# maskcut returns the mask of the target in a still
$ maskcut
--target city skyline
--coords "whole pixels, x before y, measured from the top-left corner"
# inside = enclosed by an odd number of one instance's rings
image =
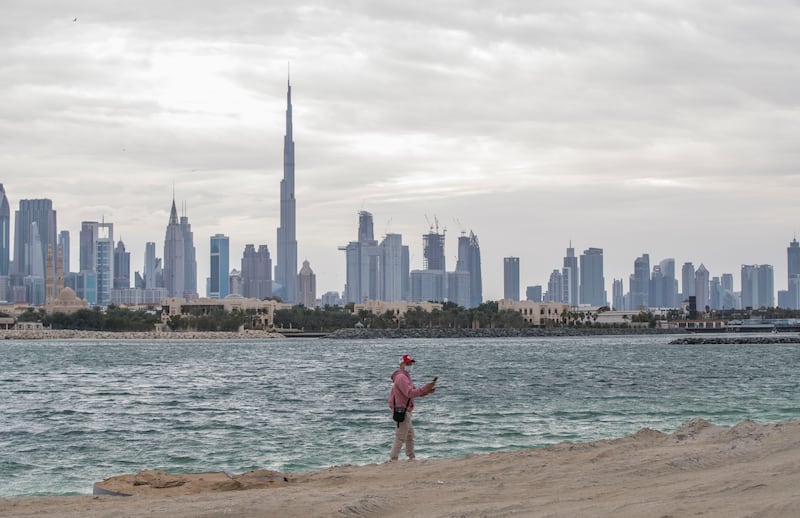
[[[589,247],[578,258],[570,241],[563,259],[564,268],[552,270],[545,293],[542,285],[523,284],[519,276],[519,257],[504,257],[504,296],[497,299],[482,299],[481,263],[477,236],[463,232],[458,239],[458,257],[455,272],[447,272],[448,281],[428,295],[399,289],[401,283],[409,281],[412,286],[420,280],[419,273],[431,270],[445,274],[445,231],[439,232],[438,221],[423,237],[425,258],[422,270],[410,270],[410,278],[402,282],[402,271],[409,275],[408,247],[402,244],[402,234],[387,234],[379,246],[374,238],[373,214],[361,210],[358,220],[358,240],[337,249],[346,252],[345,266],[349,276],[356,275],[343,292],[318,293],[326,301],[332,293],[344,303],[368,300],[453,301],[465,307],[476,307],[481,301],[506,299],[521,300],[521,290],[525,287],[526,295],[537,294],[527,300],[567,302],[571,305],[612,306],[616,309],[659,308],[677,307],[694,295],[698,308],[767,307],[800,308],[800,245],[794,237],[785,251],[788,270],[786,289],[775,283],[774,266],[770,264],[740,264],[740,290],[735,289],[732,271],[712,275],[702,262],[696,270],[692,262],[684,262],[678,283],[674,259],[669,257],[651,265],[648,253],[634,259],[626,290],[623,279],[611,279],[613,296],[608,300],[603,265],[603,249]],[[130,256],[122,240],[113,240],[113,222],[82,221],[78,249],[78,272],[71,271],[70,253],[60,248],[70,242],[69,230],[58,230],[58,250],[46,260],[64,266],[49,279],[39,275],[41,293],[28,302],[43,305],[45,292],[55,294],[57,278],[64,274],[64,284],[71,286],[87,272],[92,272],[91,280],[79,280],[75,286],[79,297],[104,307],[112,300],[111,289],[135,287],[130,272],[134,271],[137,289],[155,285],[156,251],[154,242],[145,243],[145,263],[141,271],[131,269]],[[255,249],[253,244],[246,244],[241,261],[241,271],[231,266],[229,238],[221,233],[210,237],[210,268],[204,296],[217,299],[233,293],[230,287],[236,282],[236,294],[245,294],[239,290],[259,290],[252,282],[260,283],[266,291],[256,298],[272,296],[268,278],[271,263],[267,245],[259,245],[260,274],[252,271]],[[165,258],[174,255],[178,274],[165,273],[162,279],[165,298],[171,290],[182,291],[184,297],[195,298],[200,294],[186,289],[196,283],[196,278],[188,273],[196,270],[193,234],[187,216],[182,215],[179,224],[174,198],[163,250]],[[50,220],[49,227],[55,227],[56,215],[51,199],[24,199],[16,213],[21,222],[37,219]],[[12,262],[13,270],[34,271],[43,270],[45,264],[41,249],[45,247],[39,236],[38,225],[35,221],[29,226],[34,240],[24,249],[36,255],[22,263]],[[306,259],[297,277],[305,283],[301,298],[307,306],[309,293],[316,293],[316,277]],[[0,228],[10,227],[10,218],[0,209]],[[0,185],[2,207],[8,206],[4,188]],[[178,282],[180,287],[169,288],[169,282]],[[84,294],[86,289],[92,289],[92,295]],[[82,282],[92,282],[83,288]]]
[[[743,2],[624,6],[604,2],[591,10],[579,2],[510,2],[497,6],[462,1],[447,7],[409,3],[391,10],[379,3],[344,10],[334,3],[300,3],[285,9],[233,0],[223,13],[206,2],[193,2],[191,10],[144,1],[137,9],[77,1],[67,6],[10,1],[0,34],[0,65],[13,72],[0,85],[6,102],[0,109],[0,176],[13,211],[22,199],[51,198],[60,230],[70,230],[73,267],[81,221],[110,221],[131,254],[132,270],[142,270],[146,241],[162,242],[174,184],[195,232],[198,279],[208,275],[209,238],[218,233],[231,236],[231,257],[240,257],[246,243],[267,244],[276,259],[286,93],[286,64],[291,61],[297,158],[297,260],[308,259],[316,276],[318,294],[345,288],[344,258],[336,247],[353,239],[353,218],[362,209],[375,214],[376,239],[399,233],[410,250],[410,269],[421,268],[426,219],[436,217],[447,227],[446,263],[455,264],[459,232],[473,230],[481,239],[484,301],[502,298],[502,257],[520,257],[520,286],[547,285],[547,274],[562,263],[564,246],[603,248],[606,290],[614,279],[629,279],[633,259],[647,252],[655,264],[665,258],[705,265],[712,277],[731,272],[738,283],[741,264],[773,264],[776,291],[786,289],[786,245],[797,233],[796,80],[800,72],[794,57],[794,28],[800,19],[798,6],[781,2],[759,5]]]

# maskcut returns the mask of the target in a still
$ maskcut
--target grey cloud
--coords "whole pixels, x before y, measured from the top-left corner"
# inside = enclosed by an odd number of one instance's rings
[[[797,173],[797,62],[799,9],[797,2],[582,1],[310,2],[195,1],[115,3],[8,0],[3,6],[15,15],[0,19],[0,95],[9,101],[0,107],[0,171],[25,173],[3,179],[10,197],[39,195],[42,183],[49,186],[62,223],[71,226],[109,210],[135,257],[141,240],[161,241],[174,181],[179,200],[186,200],[202,258],[208,235],[218,231],[232,235],[232,251],[249,241],[274,245],[287,63],[291,60],[295,99],[299,239],[325,289],[340,289],[343,259],[334,248],[355,236],[356,212],[362,204],[395,231],[404,232],[418,260],[425,214],[459,219],[478,233],[484,248],[488,294],[497,297],[501,256],[518,254],[540,284],[558,263],[570,236],[579,247],[602,246],[608,255],[608,278],[628,275],[634,257],[648,249],[736,273],[735,251],[719,252],[720,243],[738,242],[735,232],[756,236],[745,248],[777,249],[758,262],[775,262],[778,282],[781,247],[791,237],[792,223],[765,228],[760,221],[790,221]],[[155,70],[164,57],[196,59],[195,67],[225,59],[217,77],[237,87],[216,98],[209,85],[185,82],[191,93],[216,101],[215,108],[156,98]],[[726,228],[732,213],[742,222],[733,230]],[[508,234],[494,231],[507,224]]]

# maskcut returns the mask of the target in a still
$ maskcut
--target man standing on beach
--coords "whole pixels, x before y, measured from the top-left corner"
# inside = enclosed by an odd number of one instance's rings
[[[398,369],[391,376],[393,383],[389,396],[389,406],[394,412],[396,407],[405,407],[405,417],[401,422],[397,422],[395,436],[389,459],[393,461],[398,460],[401,447],[405,444],[406,454],[409,460],[415,459],[414,446],[414,432],[412,422],[412,411],[414,407],[414,398],[425,396],[435,391],[436,378],[432,381],[420,387],[415,387],[411,379],[410,370],[415,360],[406,354],[401,357]]]

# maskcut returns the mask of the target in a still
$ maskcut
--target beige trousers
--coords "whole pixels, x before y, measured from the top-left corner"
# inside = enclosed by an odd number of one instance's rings
[[[396,428],[395,436],[390,454],[390,460],[398,460],[399,454],[404,443],[406,455],[409,459],[414,459],[415,455],[414,450],[414,431],[412,421],[412,413],[407,411],[404,421],[397,426],[396,422],[392,421]]]

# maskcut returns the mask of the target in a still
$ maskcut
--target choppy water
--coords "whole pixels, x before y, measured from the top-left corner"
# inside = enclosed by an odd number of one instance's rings
[[[0,496],[91,493],[92,483],[114,475],[155,468],[178,472],[266,469],[290,472],[313,470],[332,465],[381,462],[387,459],[394,427],[386,402],[392,372],[400,355],[406,352],[419,359],[412,376],[419,385],[438,374],[437,393],[418,402],[414,418],[418,456],[434,458],[622,436],[647,426],[669,432],[696,415],[722,425],[731,425],[747,417],[763,423],[800,419],[798,367],[800,345],[668,345],[669,337],[629,337],[352,341],[329,340],[215,341],[8,341],[0,342]]]

